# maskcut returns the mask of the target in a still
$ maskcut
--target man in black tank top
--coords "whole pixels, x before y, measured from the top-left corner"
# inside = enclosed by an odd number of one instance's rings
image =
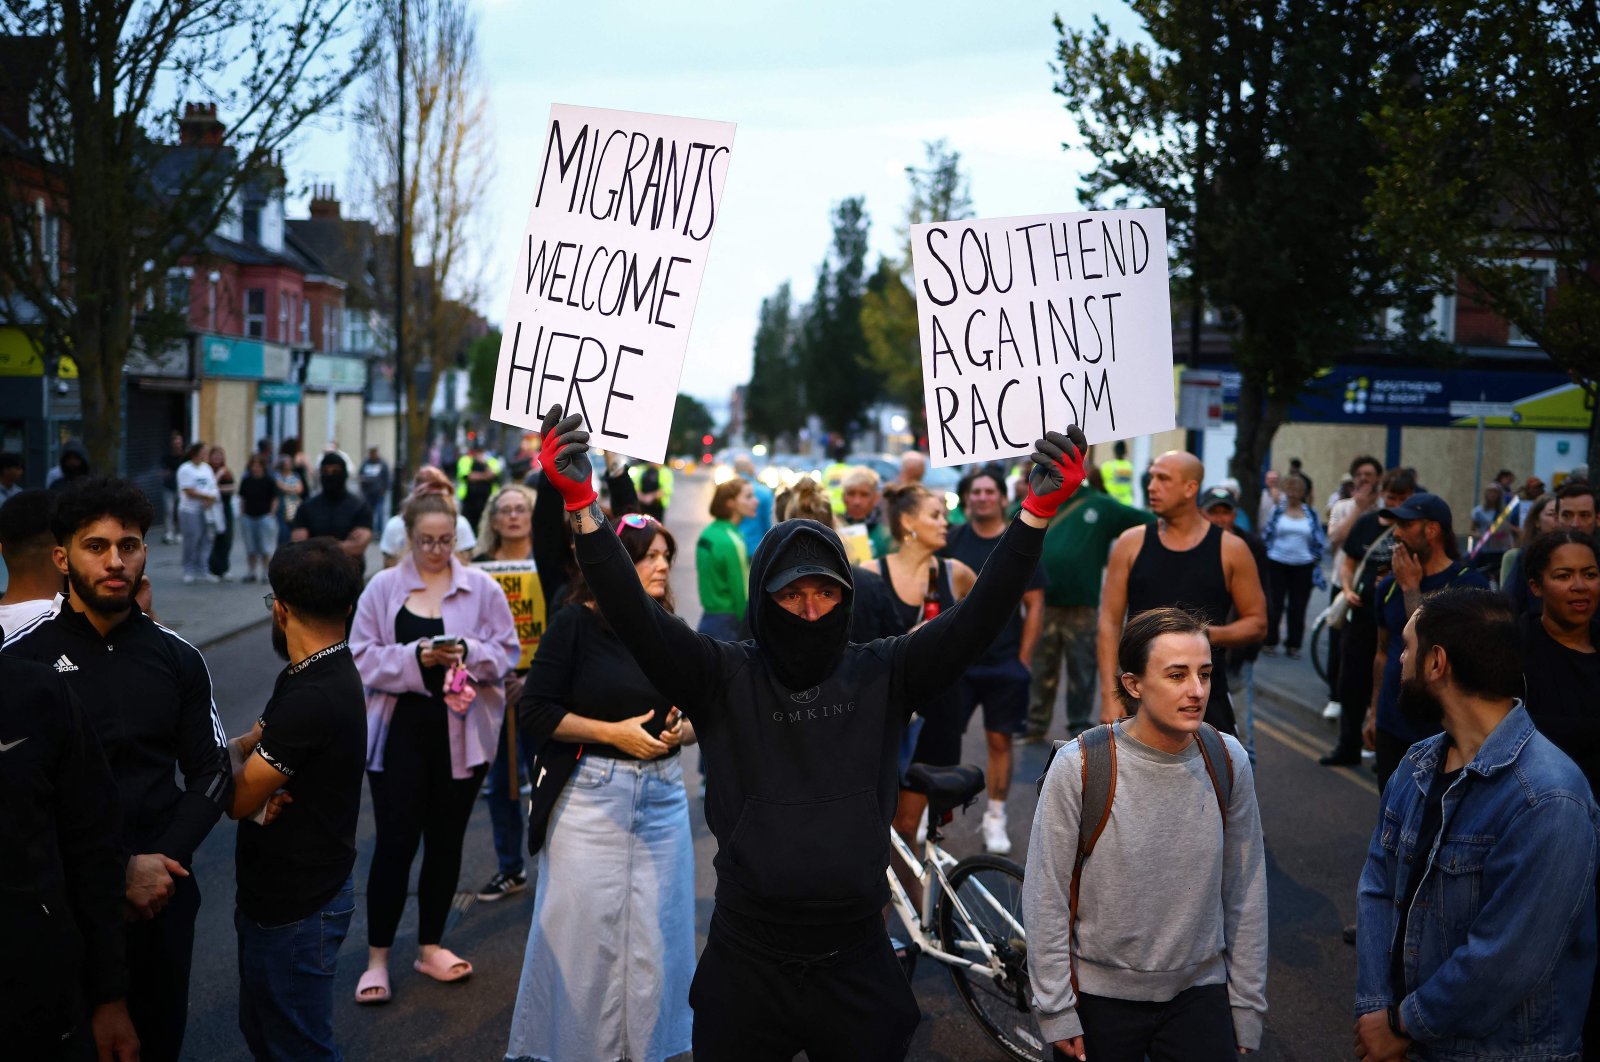
[[[1256,564],[1245,541],[1210,524],[1197,505],[1204,469],[1198,457],[1173,450],[1158,457],[1152,466],[1146,494],[1149,508],[1161,519],[1156,527],[1136,527],[1120,535],[1110,555],[1102,598],[1097,646],[1102,695],[1102,722],[1111,722],[1125,714],[1117,694],[1119,670],[1117,648],[1126,619],[1156,607],[1182,607],[1204,616],[1211,624],[1210,636],[1216,665],[1205,720],[1228,735],[1237,732],[1222,664],[1223,649],[1255,645],[1263,640],[1266,629],[1266,602]]]

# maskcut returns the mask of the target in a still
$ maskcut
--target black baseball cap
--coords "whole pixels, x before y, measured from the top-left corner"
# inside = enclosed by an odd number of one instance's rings
[[[1221,486],[1215,486],[1205,491],[1200,498],[1199,506],[1202,511],[1208,511],[1216,506],[1223,505],[1230,509],[1237,509],[1237,503],[1231,491]]]
[[[813,534],[801,532],[793,535],[773,564],[774,573],[763,584],[767,593],[776,592],[798,579],[809,576],[826,576],[850,590],[852,584],[846,575],[834,569],[839,560],[828,547]]]
[[[1380,510],[1381,515],[1397,521],[1431,520],[1447,527],[1451,526],[1453,521],[1451,511],[1447,503],[1435,494],[1420,492],[1412,495],[1399,505]]]

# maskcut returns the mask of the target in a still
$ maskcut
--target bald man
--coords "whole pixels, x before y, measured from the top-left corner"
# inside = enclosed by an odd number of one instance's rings
[[[902,485],[919,484],[923,482],[927,469],[927,457],[919,451],[912,450],[902,454],[899,463],[899,475],[896,482]]]
[[[1151,467],[1146,505],[1159,519],[1157,525],[1132,528],[1118,537],[1109,557],[1099,620],[1097,646],[1102,703],[1101,722],[1112,722],[1125,714],[1119,695],[1118,645],[1126,620],[1156,607],[1184,607],[1205,617],[1211,624],[1209,635],[1213,649],[1214,675],[1204,720],[1226,734],[1237,733],[1220,650],[1260,643],[1266,634],[1266,601],[1256,564],[1246,541],[1211,524],[1197,506],[1204,466],[1193,454],[1172,450],[1158,457]]]

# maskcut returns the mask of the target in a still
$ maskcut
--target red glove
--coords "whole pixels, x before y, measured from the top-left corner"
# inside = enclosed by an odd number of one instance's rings
[[[596,501],[598,496],[592,482],[592,467],[589,460],[588,433],[582,429],[582,417],[578,413],[562,418],[562,407],[558,404],[552,406],[543,418],[539,462],[547,484],[561,494],[567,511],[578,511]]]
[[[1038,441],[1030,458],[1034,464],[1028,480],[1028,493],[1022,503],[1023,509],[1046,520],[1051,519],[1083,482],[1086,476],[1084,461],[1088,446],[1081,429],[1076,425],[1070,425],[1065,434],[1050,432]]]

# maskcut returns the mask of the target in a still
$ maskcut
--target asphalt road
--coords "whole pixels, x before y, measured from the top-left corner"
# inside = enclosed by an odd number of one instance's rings
[[[1353,920],[1355,885],[1378,801],[1370,775],[1319,767],[1314,760],[1332,739],[1329,725],[1300,708],[1257,700],[1257,785],[1268,849],[1270,920],[1269,1015],[1261,1059],[1315,1062],[1349,1057],[1355,950],[1340,940],[1340,927]],[[474,963],[477,973],[467,982],[442,986],[408,969],[416,922],[412,904],[401,924],[391,970],[395,1000],[385,1008],[358,1007],[353,1001],[354,984],[365,964],[365,881],[372,843],[371,802],[364,797],[356,872],[358,907],[337,977],[336,1035],[348,1059],[499,1059],[504,1053],[531,911],[532,891],[491,904],[476,903],[471,895],[496,869],[486,808],[476,807],[466,836],[461,889],[445,943]],[[199,1061],[248,1058],[237,1025],[236,943],[232,925],[234,825],[224,820],[197,853],[195,871],[204,899],[197,931],[185,1058]],[[967,1062],[1004,1057],[979,1034],[943,969],[924,959],[913,982],[924,1015],[910,1057],[921,1062]],[[214,645],[206,653],[223,721],[230,735],[242,732],[262,707],[280,667],[262,626]],[[1014,859],[1024,863],[1036,779],[1044,763],[1045,747],[1019,747],[1010,812]],[[698,922],[702,937],[711,911],[713,841],[705,827],[698,800],[691,800],[697,867]],[[674,579],[684,613],[694,614],[691,542],[697,520],[676,529],[682,558]],[[946,847],[959,856],[980,851],[977,807],[957,820]],[[705,484],[680,483],[675,514],[702,511]],[[983,764],[982,730],[975,725],[966,738],[966,761]]]

